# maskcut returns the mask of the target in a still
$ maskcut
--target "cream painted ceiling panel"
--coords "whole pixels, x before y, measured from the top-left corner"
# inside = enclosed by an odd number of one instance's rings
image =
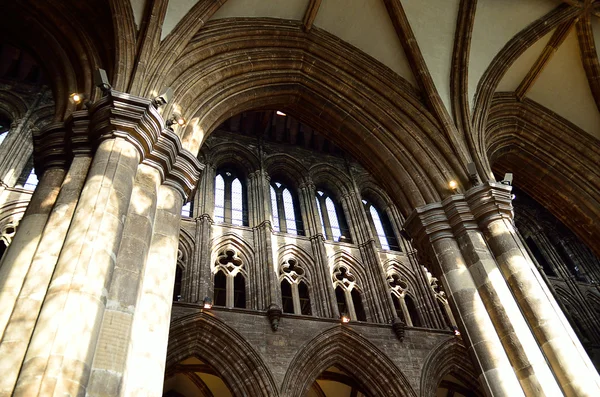
[[[308,4],[308,0],[228,0],[213,16],[211,19],[218,19],[230,17],[269,17],[285,19],[302,20]]]
[[[548,108],[592,135],[600,139],[600,114],[597,109],[585,74],[579,53],[576,30],[573,28],[564,42],[543,70],[540,76],[527,95],[531,99]]]
[[[145,3],[146,5],[146,0],[130,0],[134,16],[134,19],[137,26],[139,28],[143,15],[144,9]]]
[[[455,30],[460,0],[438,0],[431,2],[424,8],[422,0],[403,0],[402,4],[428,68],[431,74],[437,90],[449,112],[451,112],[450,83],[450,76]]]
[[[554,29],[532,45],[518,58],[508,70],[501,80],[497,88],[497,91],[515,91],[523,80],[536,61],[553,34]]]
[[[479,82],[485,71],[495,56],[512,37],[531,23],[561,4],[561,0],[478,0],[471,43],[469,66],[469,98],[471,104]]]
[[[169,0],[166,14],[162,29],[161,40],[163,39],[174,29],[177,24],[189,11],[199,0]]]
[[[323,0],[315,20],[314,25],[335,35],[373,57],[416,86],[416,83],[409,64],[386,9],[382,0]]]

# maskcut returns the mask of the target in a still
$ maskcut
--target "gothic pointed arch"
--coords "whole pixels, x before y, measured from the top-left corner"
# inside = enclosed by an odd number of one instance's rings
[[[198,357],[209,364],[219,375],[230,389],[233,395],[240,396],[278,396],[277,388],[269,369],[260,355],[238,332],[228,326],[224,322],[205,312],[199,312],[174,320],[171,324],[167,353],[166,368],[167,375],[177,363],[189,357],[194,356]]]
[[[342,172],[330,164],[321,163],[313,166],[309,170],[311,179],[317,188],[317,189],[321,187],[326,188],[335,198],[339,203],[344,195],[349,194],[352,190],[352,181]]]
[[[365,392],[371,397],[384,396],[396,396],[403,397],[416,396],[405,375],[393,363],[389,358],[374,345],[348,327],[336,326],[325,331],[308,342],[299,350],[290,363],[281,388],[281,394],[289,397],[304,396],[320,373],[332,366],[338,366],[355,378]],[[361,365],[367,361],[369,365]]]
[[[316,270],[312,268],[315,261],[312,255],[302,248],[296,245],[290,244],[286,244],[278,248],[277,253],[278,260],[280,264],[286,260],[290,258],[299,260],[302,264],[303,268],[306,273],[309,283],[312,277],[312,273]]]
[[[483,396],[480,383],[470,360],[464,360],[468,353],[463,344],[456,339],[452,338],[442,342],[430,352],[426,359],[421,373],[420,390],[420,396],[425,397],[435,396],[437,387],[445,376],[451,375],[466,385],[475,393],[479,396]]]
[[[281,153],[279,154],[272,155],[265,158],[265,167],[267,172],[271,178],[272,181],[278,178],[282,179],[289,185],[296,189],[299,189],[301,185],[307,181],[306,177],[308,174],[306,167],[293,157],[287,154]]]
[[[225,165],[231,165],[240,170],[245,178],[251,173],[259,169],[260,165],[259,161],[254,154],[242,145],[236,142],[229,142],[221,144],[217,144],[211,147],[201,151],[206,162],[218,168]]]
[[[300,24],[288,23],[281,25],[276,20],[248,19],[226,19],[209,22],[189,45],[187,53],[176,62],[165,82],[177,89],[175,101],[187,114],[195,114],[183,134],[184,146],[195,153],[207,134],[232,114],[259,108],[278,108],[332,137],[355,157],[362,159],[371,171],[379,170],[386,163],[390,178],[386,178],[385,183],[399,200],[405,214],[418,205],[439,200],[447,192],[447,179],[452,174],[464,179],[464,172],[449,144],[410,85],[375,61],[337,40],[320,30],[311,31],[310,39],[303,33]],[[217,47],[228,55],[226,64],[211,57]],[[198,89],[197,83],[218,75],[213,84]],[[227,37],[208,42],[204,38],[215,37],[227,30]],[[389,106],[397,108],[398,112],[389,112]],[[418,175],[421,182],[417,183],[413,177]],[[322,110],[318,115],[313,110],[318,108]],[[342,79],[347,82],[342,85],[337,82]],[[270,50],[263,52],[261,45]],[[343,85],[344,93],[338,91]],[[351,51],[353,56],[344,56]],[[250,66],[249,51],[252,55]],[[261,33],[257,35],[258,25]]]

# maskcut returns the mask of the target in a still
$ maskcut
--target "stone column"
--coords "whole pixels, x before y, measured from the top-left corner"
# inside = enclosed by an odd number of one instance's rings
[[[253,205],[252,212],[254,245],[256,253],[253,276],[254,281],[258,287],[256,290],[257,300],[255,309],[261,310],[265,310],[272,304],[281,305],[281,294],[277,274],[276,265],[274,261],[270,204],[270,177],[262,168],[250,174],[248,178],[249,192],[248,196],[252,195],[252,201]],[[281,219],[283,213],[279,213]]]
[[[534,338],[490,251],[463,195],[453,195],[442,202],[474,282],[490,317],[517,377],[524,391],[527,396],[551,396],[560,395],[560,390],[541,352],[537,346]]]
[[[13,391],[30,339],[35,327],[38,316],[70,224],[91,162],[91,157],[84,155],[74,158],[61,187],[55,204],[50,215],[26,278],[0,344],[0,370],[3,375],[0,379],[0,395],[8,395]]]
[[[154,224],[154,228],[141,288],[141,296],[134,315],[128,354],[124,372],[123,383],[119,396],[158,396],[162,395],[173,291],[176,269],[181,214],[184,198],[179,191],[169,186],[164,185],[159,188],[157,210]]]
[[[323,233],[319,219],[318,209],[316,207],[316,189],[312,181],[301,185],[299,190],[300,204],[303,208],[302,212],[305,214],[304,224],[307,236],[309,236],[311,243],[312,252],[315,259],[315,280],[311,280],[312,285],[314,286],[311,290],[314,296],[310,298],[317,310],[316,315],[336,318],[340,316],[338,312],[333,285],[331,279],[330,269],[328,267],[328,260],[325,245],[325,237]]]
[[[162,120],[149,100],[116,92],[112,92],[91,107],[90,136],[100,141],[97,148],[54,272],[20,373],[14,395],[47,395],[60,394],[81,395],[86,393],[97,340],[106,303],[106,293],[110,285],[132,191],[134,178],[142,154],[149,151],[148,143],[156,139],[155,128]]]
[[[512,222],[511,187],[490,182],[470,189],[465,195],[507,282],[532,330],[535,337],[547,359],[563,391],[566,396],[600,396],[600,379],[591,362],[548,289],[542,282],[540,276],[519,241]]]
[[[457,320],[459,324],[469,352],[479,371],[479,379],[488,396],[524,396],[523,392],[480,295],[457,242],[454,237],[452,230],[441,204],[437,203],[424,206],[415,210],[407,220],[406,227],[419,249],[430,252],[431,257],[437,259],[435,264],[438,268],[442,283],[455,310]]]
[[[57,167],[45,170],[39,181],[38,185],[32,196],[29,204],[11,244],[6,251],[0,264],[0,332],[4,332],[6,326],[24,282],[42,235],[43,231],[55,202],[65,175],[65,170]]]

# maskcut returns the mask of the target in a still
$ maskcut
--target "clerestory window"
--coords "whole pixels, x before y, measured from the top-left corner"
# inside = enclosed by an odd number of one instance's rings
[[[241,226],[248,226],[248,221],[246,191],[245,186],[237,175],[232,170],[221,170],[217,175],[215,179],[215,196],[214,219],[216,223],[226,223]]]
[[[316,202],[322,229],[327,240],[346,242],[351,242],[350,232],[342,209],[332,198],[326,191],[318,190],[316,196]]]
[[[297,197],[289,187],[279,181],[273,181],[270,186],[271,206],[273,221],[273,227],[275,231],[292,234],[300,235],[304,235],[304,229]]]
[[[396,237],[391,226],[391,224],[386,214],[378,210],[370,201],[363,199],[362,201],[367,214],[367,217],[374,234],[377,237],[380,247],[385,250],[392,250],[399,251],[401,250]]]

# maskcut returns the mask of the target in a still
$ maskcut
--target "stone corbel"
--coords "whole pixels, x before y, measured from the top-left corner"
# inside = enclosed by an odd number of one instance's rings
[[[273,303],[269,306],[269,307],[267,311],[267,316],[270,322],[273,331],[277,331],[282,313],[282,309],[277,305]]]
[[[465,196],[470,208],[480,227],[485,227],[492,221],[504,218],[512,221],[514,217],[512,202],[512,186],[494,182],[487,182],[470,189],[466,192]]]

